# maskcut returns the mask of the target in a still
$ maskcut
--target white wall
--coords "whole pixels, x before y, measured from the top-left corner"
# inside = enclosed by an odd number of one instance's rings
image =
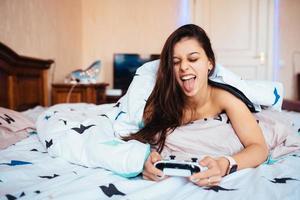
[[[168,35],[179,25],[182,3],[185,0],[147,0],[128,0],[124,1],[114,0],[84,0],[82,6],[83,36],[83,64],[86,66],[96,59],[101,59],[103,63],[103,68],[101,80],[112,84],[113,72],[112,63],[113,53],[160,53],[163,44]],[[291,57],[294,51],[300,49],[300,23],[295,19],[300,19],[300,0],[281,0],[279,5],[280,7],[280,59],[284,61],[284,65],[280,70],[279,80],[285,85],[285,98],[296,98],[296,90],[294,82],[291,81],[294,76]],[[192,0],[186,0],[190,6],[194,5]],[[185,22],[192,22],[191,20]]]
[[[71,71],[78,68],[84,68],[96,59],[101,59],[103,64],[101,80],[112,84],[113,70],[112,65],[113,53],[160,53],[163,44],[169,34],[180,25],[181,7],[187,2],[192,4],[193,0],[0,0],[0,40],[20,54],[48,59],[56,59],[55,82],[62,82],[65,76]],[[294,76],[292,66],[292,54],[300,49],[300,22],[300,0],[280,0],[280,59],[284,61],[280,73],[280,79],[284,84],[287,98],[296,98],[295,87],[293,80]]]
[[[282,66],[280,70],[280,79],[283,83],[285,88],[285,97],[292,99],[296,99],[297,94],[296,89],[296,72],[300,73],[300,21],[299,23],[300,17],[300,0],[281,0],[280,3],[280,58],[282,61]],[[293,70],[293,59],[296,63]],[[298,55],[294,53],[299,52]]]
[[[67,73],[69,73],[74,68],[81,66],[82,58],[82,48],[81,44],[82,40],[82,35],[81,0],[0,0],[0,41],[2,42],[18,53],[18,54],[47,59],[54,59],[56,63],[55,77],[55,81],[62,81]]]
[[[113,77],[113,53],[140,53],[144,54],[155,53],[160,53],[164,42],[170,33],[178,27],[178,21],[180,10],[181,0],[128,0],[124,1],[116,0],[85,0],[82,5],[83,11],[82,19],[83,23],[83,63],[86,66],[96,59],[101,59],[103,68],[101,80],[108,82],[112,87]]]

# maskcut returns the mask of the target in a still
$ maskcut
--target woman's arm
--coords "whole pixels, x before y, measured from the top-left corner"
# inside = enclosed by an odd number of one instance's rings
[[[268,155],[268,149],[264,137],[260,128],[256,120],[253,115],[242,101],[230,93],[223,90],[219,92],[218,98],[221,106],[226,113],[230,120],[232,126],[239,139],[243,145],[244,149],[238,153],[232,156],[236,161],[238,165],[238,170],[251,167],[256,167],[260,164],[265,161]]]
[[[257,166],[266,160],[268,153],[268,149],[266,144],[261,130],[252,114],[243,102],[228,92],[220,89],[216,89],[213,105],[219,107],[219,110],[225,111],[231,122],[233,128],[239,139],[243,145],[244,149],[235,155],[231,155],[237,163],[238,167],[238,170]],[[194,174],[188,178],[191,180],[191,181],[200,186],[208,186],[217,185],[220,183],[222,176],[227,175],[229,166],[229,160],[223,156],[218,158],[213,158],[208,156],[200,161],[200,165],[208,167],[206,171]]]

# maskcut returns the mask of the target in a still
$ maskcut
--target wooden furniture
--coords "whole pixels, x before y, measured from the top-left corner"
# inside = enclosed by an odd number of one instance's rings
[[[51,60],[46,60],[28,57],[19,55],[4,44],[0,42],[0,106],[19,111],[22,111],[33,107],[37,105],[48,106],[48,73],[49,66],[55,61]]]
[[[119,95],[121,96],[115,96],[107,95],[106,98],[106,103],[115,103],[123,96]]]
[[[297,82],[296,87],[298,94],[298,100],[293,100],[283,99],[282,109],[292,111],[300,112],[300,73],[298,74],[297,75]]]
[[[285,99],[283,100],[282,109],[291,111],[300,112],[300,101],[295,100],[291,100]]]
[[[71,103],[84,102],[88,103],[101,104],[106,103],[106,96],[105,94],[106,88],[109,84],[105,83],[89,84],[66,84],[63,83],[59,84],[52,84],[52,104],[63,103]]]

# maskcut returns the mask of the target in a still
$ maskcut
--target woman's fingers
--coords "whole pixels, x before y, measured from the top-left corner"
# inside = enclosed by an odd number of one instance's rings
[[[216,166],[217,164],[216,160],[211,157],[207,156],[205,157],[200,162],[199,160],[199,164],[202,166],[205,166],[209,168],[212,168]]]
[[[158,161],[161,160],[161,157],[159,153],[155,151],[150,154],[151,161],[153,164]]]
[[[200,179],[207,178],[215,175],[219,175],[221,172],[217,162],[213,158],[207,157],[206,157],[198,163],[200,164],[200,165],[208,168],[208,169],[199,173],[196,173],[190,177],[196,179],[194,178]]]
[[[196,184],[196,185],[203,186],[210,186],[217,185],[219,184],[221,180],[221,176],[212,176],[210,177],[201,179],[197,179],[192,182]]]
[[[152,152],[150,155],[150,160],[149,158],[146,162],[145,169],[145,171],[152,173],[158,176],[163,176],[163,172],[155,167],[154,165],[157,161],[161,160],[161,156],[156,152]]]
[[[148,172],[145,171],[143,174],[143,178],[146,177],[145,179],[155,181],[160,181],[164,179],[166,177],[162,176],[161,176]]]
[[[221,174],[221,170],[216,160],[210,157],[205,157],[204,159],[199,162],[199,164],[208,168],[206,171],[201,172],[194,174],[193,175],[189,177],[192,182],[200,186],[207,186],[218,185],[220,182],[222,178]]]
[[[158,181],[163,180],[164,176],[163,172],[155,167],[154,164],[156,162],[162,159],[159,153],[155,152],[151,152],[151,153],[149,157],[145,163],[144,168],[143,174],[143,178],[149,180]]]
[[[208,178],[210,179],[208,180],[209,184],[207,185],[218,185],[220,182],[222,178],[221,176],[213,176]]]

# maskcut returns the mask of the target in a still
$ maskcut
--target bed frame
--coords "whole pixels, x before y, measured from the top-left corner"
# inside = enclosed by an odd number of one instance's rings
[[[19,111],[22,111],[33,107],[37,105],[48,106],[48,71],[51,65],[55,61],[51,60],[46,60],[28,57],[19,55],[4,44],[0,42],[0,106]]]
[[[299,112],[300,112],[300,72],[299,74],[298,72],[297,77],[296,87],[298,95],[298,100],[290,100],[284,99],[283,102],[282,108],[286,110],[294,111]]]
[[[289,100],[285,99],[283,100],[282,109],[291,111],[300,112],[300,101],[294,100]]]

